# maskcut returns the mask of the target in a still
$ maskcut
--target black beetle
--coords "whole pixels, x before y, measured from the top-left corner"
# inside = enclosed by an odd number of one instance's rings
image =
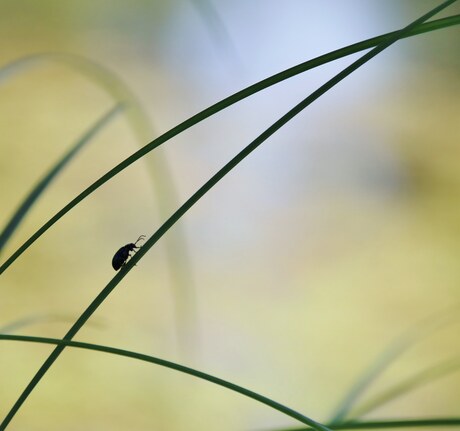
[[[112,267],[117,271],[126,264],[126,262],[130,256],[130,252],[133,251],[135,252],[135,249],[138,249],[137,243],[141,240],[145,239],[145,235],[141,235],[135,243],[131,243],[126,245],[122,247],[117,251],[113,257],[112,262]]]

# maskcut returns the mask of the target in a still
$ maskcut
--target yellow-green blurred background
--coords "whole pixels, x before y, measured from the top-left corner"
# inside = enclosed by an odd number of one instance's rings
[[[174,227],[123,281],[75,338],[150,354],[181,363],[248,387],[317,419],[325,421],[350,386],[393,340],[434,312],[439,312],[460,301],[460,33],[456,27],[400,41],[348,78],[276,134],[209,193],[181,220],[191,269],[184,287],[175,285],[170,272],[184,274],[183,258],[167,259],[166,242],[178,243]],[[104,1],[6,0],[0,4],[0,67],[32,54],[61,53],[81,56],[110,70],[127,85],[143,105],[154,127],[145,143],[208,106],[258,80],[323,53],[404,26],[440,2],[423,0],[244,1],[240,0]],[[167,196],[155,194],[167,163],[181,203],[230,158],[299,101],[353,60],[348,58],[291,79],[235,105],[172,140],[110,181],[48,231],[1,277],[0,327],[25,318],[36,321],[15,332],[59,338],[114,275],[110,262],[115,250],[142,234],[151,235],[177,205]],[[11,430],[250,430],[296,425],[295,421],[254,401],[214,385],[152,365],[98,353],[66,349],[9,426]],[[0,83],[0,157],[1,203],[0,222],[3,226],[33,185],[52,165],[115,101],[100,84],[58,57],[44,56],[4,77]],[[2,259],[14,252],[34,231],[87,186],[140,147],[130,123],[122,114],[97,136],[50,187],[5,248]],[[458,415],[460,373],[453,373],[380,407],[370,418]],[[365,395],[371,396],[427,367],[460,354],[457,318],[453,323],[423,339],[401,357]],[[0,348],[0,416],[4,416],[52,347],[1,341]],[[188,288],[185,303],[192,316],[178,318],[178,290]],[[460,13],[459,5],[448,8],[440,17]],[[160,199],[166,209],[159,215]]]

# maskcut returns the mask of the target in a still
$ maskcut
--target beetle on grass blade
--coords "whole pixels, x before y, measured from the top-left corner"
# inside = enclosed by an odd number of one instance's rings
[[[117,251],[113,257],[112,262],[112,267],[117,271],[123,266],[125,265],[127,261],[130,256],[130,252],[140,248],[136,243],[145,239],[145,235],[141,235],[135,243],[130,243],[122,247]]]

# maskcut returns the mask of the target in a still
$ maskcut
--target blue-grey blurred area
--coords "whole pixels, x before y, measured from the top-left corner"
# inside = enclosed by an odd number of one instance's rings
[[[387,346],[428,317],[456,305],[460,299],[460,31],[456,26],[399,41],[338,85],[275,134],[192,208],[181,221],[191,271],[186,287],[193,292],[193,331],[178,327],[177,296],[169,271],[183,271],[177,260],[168,258],[165,246],[175,232],[168,233],[129,274],[74,339],[137,351],[184,364],[252,389],[320,421],[327,420],[345,394]],[[51,185],[12,237],[1,255],[3,261],[53,215],[81,191],[144,144],[203,109],[245,87],[293,65],[356,42],[403,27],[441,2],[432,0],[371,0],[293,1],[252,0],[92,1],[8,0],[0,3],[0,68],[23,60],[0,74],[0,180],[2,184],[0,226],[4,225],[32,187],[85,131],[116,103],[118,83],[123,82],[140,103],[152,125],[139,134],[123,114],[107,125]],[[142,235],[151,235],[177,206],[155,186],[163,174],[153,166],[168,166],[181,204],[216,171],[293,106],[357,58],[357,54],[310,71],[258,93],[186,131],[122,172],[75,208],[24,253],[0,278],[0,327],[15,328],[13,332],[60,338],[114,275],[110,262],[115,251]],[[299,425],[293,419],[223,388],[156,366],[98,353],[66,349],[11,423],[10,430],[203,430],[269,429]],[[365,401],[425,369],[460,355],[458,340],[459,318],[435,331],[425,333],[392,364],[359,401]],[[460,374],[453,372],[390,401],[366,415],[370,418],[453,416],[458,412]],[[4,416],[49,353],[52,347],[0,341],[0,417]],[[434,18],[460,14],[458,3]],[[181,330],[192,349],[181,348]]]

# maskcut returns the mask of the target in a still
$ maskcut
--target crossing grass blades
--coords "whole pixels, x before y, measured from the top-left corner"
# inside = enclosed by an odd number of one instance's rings
[[[201,187],[140,247],[137,243],[147,238],[142,234],[136,242],[127,244],[119,249],[113,257],[112,264],[117,273],[83,312],[62,339],[57,339],[0,334],[0,339],[49,344],[55,345],[54,349],[27,385],[0,424],[0,431],[5,430],[43,377],[67,347],[89,350],[124,356],[169,368],[215,384],[246,396],[282,413],[302,424],[302,430],[305,426],[320,431],[330,431],[330,429],[379,428],[438,426],[451,426],[460,424],[460,419],[453,417],[386,421],[364,421],[357,417],[340,420],[336,419],[328,424],[321,423],[272,399],[240,386],[203,372],[168,361],[139,353],[93,344],[74,341],[74,337],[98,308],[134,266],[163,236],[195,204],[213,187],[265,141],[311,104],[340,82],[374,57],[400,39],[420,33],[424,29],[428,31],[460,24],[459,16],[448,17],[437,27],[424,22],[458,0],[449,0],[442,3],[421,17],[402,29],[374,39],[372,43],[373,48],[300,102],[249,144]],[[267,87],[308,69],[311,63],[301,69],[300,65],[295,73],[290,69],[245,89],[194,116],[157,138],[116,166],[81,193],[54,216],[23,244],[0,268],[1,275],[27,248],[69,211],[98,188],[134,162],[178,134],[228,106]],[[356,44],[333,53],[325,54],[314,66],[369,48]],[[347,411],[352,407],[348,404]],[[123,267],[124,271],[117,271]],[[340,416],[345,417],[341,411]]]

